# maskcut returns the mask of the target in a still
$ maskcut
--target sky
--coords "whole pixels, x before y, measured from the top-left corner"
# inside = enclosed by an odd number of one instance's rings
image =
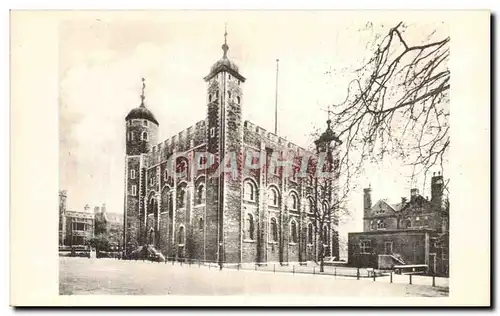
[[[61,23],[59,32],[60,122],[60,188],[68,191],[68,209],[81,211],[87,202],[91,207],[105,203],[109,212],[123,213],[125,141],[125,117],[130,110],[140,104],[141,78],[146,78],[146,104],[160,123],[158,140],[162,141],[205,118],[206,112],[205,95],[207,86],[203,79],[209,72],[211,66],[222,57],[224,26],[227,22],[229,56],[239,67],[241,74],[247,78],[243,88],[243,118],[271,131],[274,127],[276,59],[279,58],[278,113],[278,134],[305,148],[310,147],[311,134],[315,129],[326,127],[327,105],[341,103],[346,97],[348,84],[354,77],[353,70],[360,67],[371,56],[374,36],[386,32],[399,21],[384,20],[348,19],[340,13],[292,12],[189,12],[162,12],[144,16],[114,15],[110,17],[103,12],[100,18],[69,20]],[[367,165],[357,189],[351,192],[349,207],[352,215],[340,229],[340,235],[346,238],[348,231],[362,231],[363,187],[372,186],[372,200],[385,198],[394,203],[399,202],[402,196],[408,196],[411,186],[423,187],[422,183],[411,184],[402,174],[408,173],[395,161],[386,161],[378,165]],[[409,26],[406,32],[409,39],[419,42],[434,30],[439,23],[407,21]],[[428,183],[422,195],[430,195]],[[374,28],[366,28],[368,22]]]

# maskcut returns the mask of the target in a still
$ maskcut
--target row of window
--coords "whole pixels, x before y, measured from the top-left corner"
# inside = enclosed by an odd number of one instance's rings
[[[245,222],[245,240],[255,240],[255,226],[253,216],[248,213]],[[274,217],[270,219],[269,234],[269,242],[278,242],[278,230],[277,221]],[[297,222],[294,220],[292,220],[290,226],[290,242],[294,243],[298,243],[298,231]],[[185,244],[185,229],[183,225],[180,225],[177,235],[177,244]],[[314,229],[312,223],[308,223],[307,234],[307,244],[313,244]],[[204,222],[203,218],[200,218],[198,224],[198,229],[203,231],[204,227]],[[324,241],[328,241],[328,231],[325,225],[324,232]]]
[[[206,197],[206,192],[204,183],[200,183],[197,187],[195,193],[195,197],[194,201],[195,205],[204,204]],[[177,189],[177,200],[176,200],[178,208],[184,208],[187,203],[187,194],[185,186]],[[152,196],[149,201],[149,205],[148,209],[150,213],[153,213],[153,210],[157,209],[157,205],[156,197]],[[172,193],[171,191],[167,193],[167,209],[170,210],[173,205]],[[135,195],[136,191],[136,187],[134,184],[132,187],[132,195]]]
[[[130,120],[126,123],[130,126],[135,122],[139,120],[133,119],[135,120]],[[144,126],[148,126],[149,124],[150,123],[146,120],[142,120],[142,125]]]
[[[246,181],[244,187],[243,196],[245,201],[256,202],[256,191],[255,186],[251,181]],[[276,188],[272,187],[269,189],[268,200],[268,206],[275,207],[280,207],[280,195]],[[195,204],[200,204],[204,202],[205,198],[205,186],[202,182],[196,188],[195,200]],[[291,192],[289,196],[288,203],[288,208],[291,210],[299,210],[299,198],[295,192]],[[185,201],[186,195],[185,188],[179,188],[178,191],[179,192],[178,203],[179,207],[184,207],[186,200]],[[311,199],[306,199],[306,203],[305,208],[306,212],[311,212],[311,205],[313,204]],[[137,193],[137,186],[132,184],[131,189],[131,195],[136,197]],[[328,205],[323,203],[323,212],[328,212]],[[131,178],[134,179],[135,177],[135,170],[131,170]]]
[[[429,219],[426,215],[422,220],[421,218],[417,216],[413,222],[410,217],[400,221],[400,227],[402,228],[421,227],[425,227],[429,226]],[[388,227],[387,223],[383,220],[373,220],[371,221],[370,222],[370,229],[373,230],[383,229],[387,229]]]
[[[91,225],[90,225],[86,223],[78,222],[72,222],[72,230],[77,231],[86,231],[90,229]]]
[[[373,253],[372,252],[372,247],[371,242],[370,240],[360,241],[360,253],[365,254]],[[391,241],[385,241],[384,244],[384,254],[393,254],[393,242]]]
[[[255,240],[255,228],[254,219],[252,214],[247,214],[245,219],[244,228],[244,236],[245,240]],[[276,218],[272,217],[269,223],[269,242],[278,242],[278,236],[279,232]],[[292,220],[290,224],[290,242],[294,243],[298,243],[298,226],[296,221]],[[313,244],[314,229],[312,223],[309,223],[307,229],[307,244]],[[328,230],[325,225],[323,232],[325,241],[329,240],[328,239]]]
[[[360,249],[360,253],[365,254],[371,254],[373,251],[372,247],[371,242],[370,240],[363,240],[365,241],[361,241],[359,245]],[[385,241],[384,244],[384,254],[394,254],[393,243],[392,241]],[[412,251],[415,258],[419,245],[416,241],[412,245]],[[447,259],[447,248],[440,248],[441,250],[442,255],[442,259],[445,260]]]
[[[257,194],[256,185],[251,180],[247,180],[244,182],[243,195],[243,200],[250,202],[257,202]],[[268,205],[274,207],[279,207],[281,204],[281,197],[279,191],[274,187],[270,187],[268,190]],[[299,199],[297,194],[293,191],[289,193],[288,205],[288,209],[293,210],[299,210]],[[312,199],[308,198],[305,202],[305,208],[306,212],[312,212],[312,205],[314,204]],[[322,212],[328,212],[328,206],[325,202],[322,205]]]
[[[232,100],[232,93],[231,91],[227,91],[228,99],[231,100]],[[219,91],[217,90],[216,89],[215,96],[214,100],[217,100],[219,97]],[[236,99],[236,103],[239,104],[241,103],[241,99],[240,96],[237,96]],[[209,97],[209,102],[212,102],[213,96],[210,92]]]
[[[144,132],[140,133],[140,140],[143,141],[148,141],[149,139],[148,133],[146,131],[142,131]],[[127,140],[130,141],[134,141],[135,139],[135,133],[132,131],[130,131],[127,135]]]

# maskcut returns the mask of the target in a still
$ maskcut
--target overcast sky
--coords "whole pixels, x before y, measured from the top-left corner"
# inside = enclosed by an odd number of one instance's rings
[[[303,147],[310,147],[310,133],[316,128],[325,126],[327,104],[342,102],[346,97],[348,82],[354,77],[352,70],[361,66],[372,53],[367,47],[372,47],[374,34],[387,32],[397,21],[373,20],[374,30],[366,30],[367,19],[347,19],[341,12],[334,13],[260,12],[247,13],[187,12],[177,13],[161,12],[145,18],[109,18],[104,14],[97,19],[67,21],[60,26],[60,188],[68,190],[68,209],[81,210],[86,203],[92,206],[106,203],[110,212],[123,212],[125,137],[125,115],[140,102],[141,76],[146,78],[146,103],[160,123],[159,140],[162,141],[206,117],[205,95],[207,86],[203,79],[214,62],[221,58],[225,21],[228,26],[228,56],[240,67],[240,73],[248,79],[243,87],[243,118],[272,131],[274,127],[274,106],[276,59],[280,58],[278,134]],[[408,196],[412,184],[400,173],[409,174],[395,160],[367,169],[358,189],[352,192],[350,206],[354,219],[341,227],[341,235],[346,236],[346,231],[362,231],[362,188],[371,183],[373,190],[373,199],[386,198],[395,203],[403,196]],[[436,28],[436,24],[409,21],[408,38],[419,42]],[[428,183],[424,195],[430,195]],[[331,75],[325,74],[330,69]]]

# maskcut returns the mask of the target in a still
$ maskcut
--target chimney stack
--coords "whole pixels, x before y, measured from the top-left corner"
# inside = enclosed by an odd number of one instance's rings
[[[407,203],[407,198],[405,197],[401,197],[401,202],[403,205]]]
[[[87,203],[84,207],[84,211],[88,212],[90,209],[90,207]]]
[[[419,190],[416,188],[412,188],[410,191],[410,201],[414,201],[419,194]]]
[[[364,208],[365,214],[370,210],[372,206],[371,197],[371,184],[370,187],[364,189]]]
[[[96,214],[100,213],[100,207],[99,206],[95,206],[94,209],[94,214]]]
[[[103,203],[101,208],[101,212],[104,213],[106,213],[106,205],[107,204]]]
[[[438,175],[434,175],[431,180],[431,203],[432,203],[434,207],[438,208],[442,206],[443,194],[444,188],[444,184],[443,177],[439,171]]]

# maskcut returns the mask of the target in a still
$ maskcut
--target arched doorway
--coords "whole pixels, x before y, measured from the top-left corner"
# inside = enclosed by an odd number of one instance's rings
[[[148,233],[148,244],[150,245],[154,245],[155,241],[155,233],[153,228],[151,228]]]

